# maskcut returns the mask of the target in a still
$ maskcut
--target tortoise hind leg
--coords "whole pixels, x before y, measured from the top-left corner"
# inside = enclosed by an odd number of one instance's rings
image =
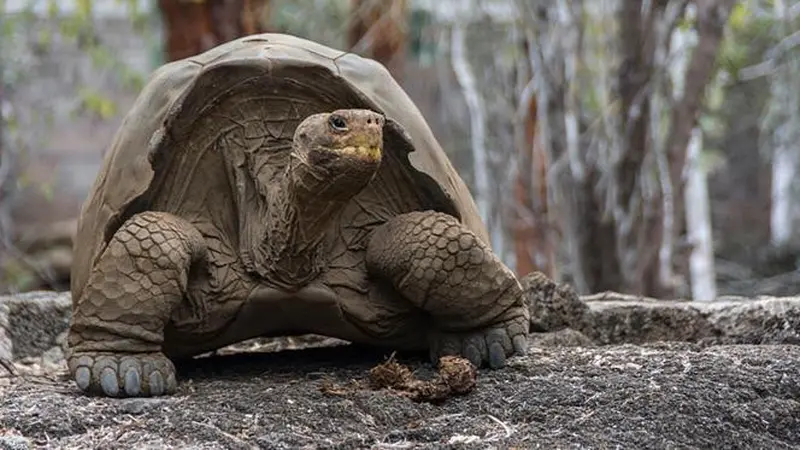
[[[76,299],[68,338],[69,352],[68,365],[71,375],[80,389],[86,392],[115,397],[146,397],[173,393],[177,387],[174,364],[162,353],[165,326],[176,307],[184,300],[191,266],[205,257],[206,250],[202,236],[191,224],[173,215],[160,212],[144,212],[135,215],[124,223],[112,238],[91,272],[88,282],[80,298]]]
[[[521,287],[513,274],[477,236],[450,215],[431,211],[407,213],[396,217],[374,230],[367,248],[367,267],[371,274],[387,279],[402,296],[430,316],[436,328],[429,339],[432,360],[448,354],[462,355],[478,366],[487,364],[493,368],[504,367],[507,356],[525,353],[529,326],[529,312],[525,305]]]

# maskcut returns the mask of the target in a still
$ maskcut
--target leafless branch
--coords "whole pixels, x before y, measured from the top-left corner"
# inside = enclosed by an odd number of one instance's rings
[[[407,32],[407,26],[406,21],[395,21],[393,15],[397,13],[397,8],[391,7],[389,8],[378,8],[382,11],[380,16],[375,20],[358,41],[348,50],[354,53],[362,54],[374,46],[375,37],[379,33],[381,28],[389,21],[402,27],[403,32]],[[378,7],[382,0],[368,0],[370,1],[359,2],[357,8],[350,13],[351,20],[356,20]]]
[[[764,61],[758,64],[745,67],[739,70],[738,77],[739,81],[750,81],[762,77],[772,75],[778,68],[780,59],[785,55],[800,45],[800,31],[797,31],[782,39],[776,45],[766,52]]]
[[[489,184],[485,143],[485,127],[484,106],[477,88],[474,75],[467,59],[464,26],[459,22],[455,22],[451,30],[451,60],[453,68],[470,112],[470,135],[474,169],[476,195],[479,210],[484,219],[488,222],[489,207],[488,198]]]

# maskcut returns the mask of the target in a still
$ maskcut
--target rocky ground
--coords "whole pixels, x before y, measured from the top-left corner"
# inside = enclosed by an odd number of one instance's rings
[[[60,346],[68,319],[68,295],[34,293],[0,300],[0,358],[14,361],[16,376],[0,375],[0,448],[475,448],[800,448],[800,298],[725,299],[711,304],[664,302],[606,294],[583,298],[579,314],[559,330],[534,334],[529,355],[514,359],[504,371],[478,371],[476,387],[466,395],[454,395],[438,403],[418,402],[392,389],[374,389],[368,382],[371,368],[385,361],[389,354],[319,338],[257,342],[181,366],[180,394],[169,398],[118,400],[83,396],[65,377]],[[420,379],[433,377],[433,368],[420,355],[396,355],[396,360],[409,366]]]

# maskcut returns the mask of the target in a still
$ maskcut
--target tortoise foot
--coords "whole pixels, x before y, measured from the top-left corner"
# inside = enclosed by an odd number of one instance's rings
[[[526,355],[528,342],[526,330],[528,326],[528,318],[521,316],[515,319],[479,331],[460,333],[436,333],[431,341],[430,354],[432,362],[436,364],[440,357],[450,355],[461,356],[467,359],[478,368],[487,366],[492,369],[499,369],[505,367],[507,357]]]
[[[176,372],[173,364],[163,353],[117,354],[83,352],[72,355],[69,359],[68,363],[71,375],[76,384],[83,392],[110,397],[152,397],[172,394],[177,390]]]

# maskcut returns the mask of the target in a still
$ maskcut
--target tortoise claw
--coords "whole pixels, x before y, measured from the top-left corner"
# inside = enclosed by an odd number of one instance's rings
[[[79,353],[70,357],[68,364],[73,378],[79,389],[83,392],[111,397],[152,397],[173,394],[177,388],[177,382],[173,363],[161,353],[129,354]]]
[[[436,333],[431,341],[430,356],[432,361],[435,365],[441,357],[450,355],[461,356],[467,359],[477,367],[488,367],[492,369],[504,368],[508,357],[526,354],[528,345],[526,329],[528,319],[522,316],[504,323],[474,332],[458,333]]]

